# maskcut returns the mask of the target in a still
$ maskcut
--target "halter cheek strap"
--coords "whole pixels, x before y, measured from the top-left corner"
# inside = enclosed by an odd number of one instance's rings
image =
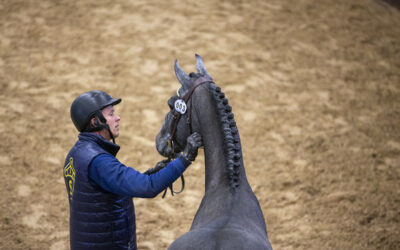
[[[191,101],[191,97],[195,89],[204,83],[213,82],[212,78],[211,78],[207,76],[202,76],[204,77],[199,77],[194,83],[187,93],[182,97],[182,99],[186,105],[190,99]],[[178,112],[174,109],[173,112],[173,123],[170,132],[171,137],[170,140],[174,137],[178,123],[182,115],[182,114]],[[188,125],[190,129],[191,130],[192,130],[191,123],[191,105],[190,104],[189,108]],[[172,142],[168,141],[170,147],[172,144]]]

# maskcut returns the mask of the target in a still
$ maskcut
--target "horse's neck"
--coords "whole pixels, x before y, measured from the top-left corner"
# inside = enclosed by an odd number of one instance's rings
[[[229,177],[224,149],[224,142],[219,130],[212,126],[204,130],[208,130],[203,135],[205,162],[205,193],[200,206],[193,221],[191,229],[206,227],[224,227],[230,225],[230,223],[239,224],[247,223],[250,221],[263,222],[263,217],[258,202],[247,181],[242,159],[240,161],[238,186],[232,187]],[[237,218],[246,218],[245,222]]]
[[[207,130],[206,135],[203,134],[204,151],[205,161],[205,187],[206,193],[212,192],[216,189],[235,189],[231,185],[229,178],[229,172],[227,168],[227,161],[226,156],[224,150],[224,144],[223,139],[220,132],[214,128],[210,127],[205,130]],[[240,184],[243,181],[242,178],[246,179],[244,169],[243,163],[244,162],[240,161],[240,169],[239,182]],[[241,188],[239,184],[239,188]]]
[[[206,194],[212,192],[216,189],[228,189],[230,188],[229,184],[228,173],[226,169],[226,162],[224,154],[224,150],[222,140],[219,133],[214,133],[217,131],[211,131],[209,130],[206,136],[203,136],[204,147],[205,165],[205,188]]]
[[[229,151],[226,143],[232,143],[232,138],[228,138],[223,130],[229,130],[222,121],[227,119],[221,119],[221,114],[220,109],[211,95],[205,88],[200,87],[194,96],[193,103],[198,104],[194,109],[194,117],[195,130],[199,132],[202,136],[204,145],[205,163],[205,193],[200,206],[193,221],[192,229],[207,226],[211,224],[220,226],[231,223],[240,223],[240,224],[252,222],[253,226],[260,224],[260,228],[265,228],[265,224],[259,204],[247,181],[246,174],[244,169],[239,136],[236,130],[234,143],[236,146],[233,151]],[[232,182],[232,178],[230,178],[231,171],[228,166],[232,160],[226,155],[234,152],[234,164],[237,171],[234,173],[238,179]],[[233,116],[230,116],[230,124],[232,125]],[[239,218],[246,218],[245,220],[237,219]],[[234,128],[237,129],[235,124]]]
[[[202,102],[202,106],[197,119],[198,119],[199,128],[204,144],[205,166],[205,183],[206,195],[214,192],[217,188],[220,192],[227,189],[230,193],[234,193],[234,189],[240,189],[247,188],[248,185],[243,163],[242,154],[239,136],[237,133],[237,140],[238,138],[236,153],[241,156],[239,160],[236,164],[241,164],[237,169],[239,173],[237,182],[239,186],[234,188],[229,178],[228,161],[229,161],[226,150],[227,146],[223,131],[221,118],[217,110],[217,108],[211,96],[203,94],[201,98]]]

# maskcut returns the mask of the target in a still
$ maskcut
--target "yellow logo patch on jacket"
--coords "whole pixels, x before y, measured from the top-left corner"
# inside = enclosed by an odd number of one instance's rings
[[[64,168],[64,177],[66,184],[69,196],[69,199],[72,200],[72,196],[74,191],[75,177],[75,171],[73,163],[73,159],[74,158],[70,157],[69,161]]]

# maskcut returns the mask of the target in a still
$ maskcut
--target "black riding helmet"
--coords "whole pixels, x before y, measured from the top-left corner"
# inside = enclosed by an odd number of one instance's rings
[[[90,91],[81,95],[74,100],[71,106],[70,112],[71,118],[75,126],[79,132],[83,132],[87,129],[90,119],[95,116],[100,116],[99,118],[105,123],[105,119],[102,115],[101,110],[106,107],[110,105],[116,105],[121,102],[121,98],[113,98],[105,92],[101,91]],[[103,126],[108,129],[112,138],[114,139],[107,125]]]

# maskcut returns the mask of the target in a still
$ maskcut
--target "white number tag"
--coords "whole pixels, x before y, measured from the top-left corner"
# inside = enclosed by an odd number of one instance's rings
[[[184,101],[180,99],[179,99],[177,100],[176,100],[174,104],[175,110],[181,114],[184,114],[186,112],[187,108],[187,107]]]

